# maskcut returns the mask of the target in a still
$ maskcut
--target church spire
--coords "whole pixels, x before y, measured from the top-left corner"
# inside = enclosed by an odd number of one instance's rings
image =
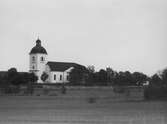
[[[38,39],[36,41],[36,46],[41,46],[41,41],[38,36]]]
[[[42,41],[38,38],[36,41],[36,45],[32,48],[29,54],[37,54],[38,53],[47,54],[47,53],[44,47],[42,47],[41,42]]]

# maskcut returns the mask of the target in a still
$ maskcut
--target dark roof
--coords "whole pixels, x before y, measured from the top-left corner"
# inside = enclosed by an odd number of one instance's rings
[[[44,47],[41,46],[41,40],[37,39],[36,44],[36,46],[32,48],[29,54],[37,54],[38,53],[47,54],[47,52]]]
[[[62,62],[49,62],[46,64],[50,67],[51,71],[64,71],[70,68],[71,67],[75,67],[73,68],[77,67],[80,67],[85,68],[85,67],[76,63]]]

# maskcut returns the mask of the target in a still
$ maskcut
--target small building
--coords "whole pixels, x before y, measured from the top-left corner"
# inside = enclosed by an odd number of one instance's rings
[[[29,72],[33,72],[38,78],[38,83],[67,83],[69,82],[69,74],[71,70],[77,67],[85,67],[76,63],[64,62],[60,62],[48,61],[48,54],[46,50],[41,44],[41,40],[37,39],[36,41],[36,45],[32,48],[29,54],[30,65],[29,66]],[[41,80],[41,76],[44,72],[45,73],[49,76],[48,77],[45,82],[44,82]]]

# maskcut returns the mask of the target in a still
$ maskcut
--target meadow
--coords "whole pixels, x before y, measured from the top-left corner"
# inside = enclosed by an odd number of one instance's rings
[[[167,124],[167,101],[111,101],[113,100],[104,98],[98,99],[92,103],[86,98],[79,98],[51,96],[0,96],[0,124]]]

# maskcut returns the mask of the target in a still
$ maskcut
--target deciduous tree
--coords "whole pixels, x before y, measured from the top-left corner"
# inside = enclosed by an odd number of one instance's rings
[[[48,79],[49,75],[45,72],[43,72],[43,74],[41,76],[41,80],[44,82]]]

